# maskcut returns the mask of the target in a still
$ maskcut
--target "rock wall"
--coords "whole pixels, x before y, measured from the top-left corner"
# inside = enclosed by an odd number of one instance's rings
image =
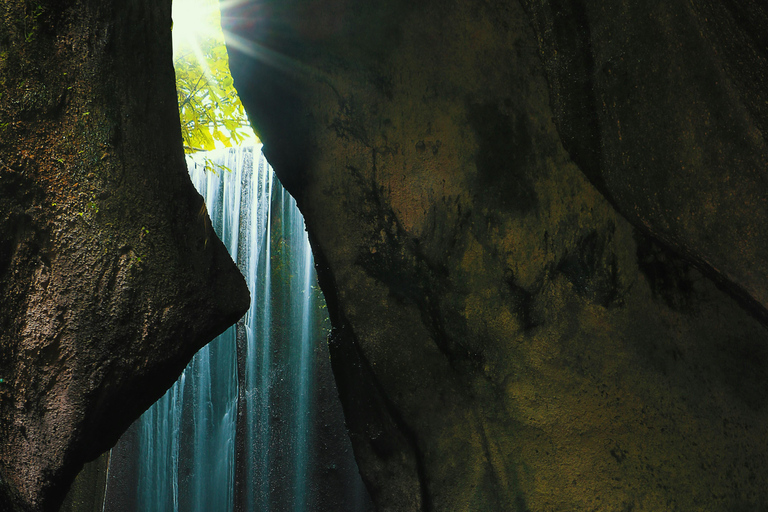
[[[379,510],[599,510],[761,510],[768,506],[767,335],[761,310],[764,292],[762,216],[764,209],[761,67],[740,75],[751,64],[763,64],[758,32],[742,25],[729,3],[704,2],[696,9],[681,1],[633,8],[580,1],[367,2],[292,0],[241,3],[224,14],[234,80],[272,164],[304,213],[334,328],[330,341],[332,360],[360,468]],[[744,66],[722,56],[748,53]],[[764,9],[751,2],[745,10],[761,16]]]
[[[768,302],[768,238],[764,235],[768,212],[767,182],[768,150],[765,134],[768,127],[768,50],[764,27],[768,26],[768,8],[756,2],[705,1],[693,3],[653,1],[635,5],[580,0],[561,2],[526,2],[539,39],[557,125],[569,154],[593,183],[633,224],[697,263],[765,321]]]
[[[111,464],[111,452],[105,452],[95,460],[86,464],[76,477],[59,508],[59,512],[103,512],[107,510],[105,502],[108,476]]]
[[[85,463],[110,447],[135,418],[170,386],[194,352],[233,322],[247,309],[249,300],[244,281],[211,229],[202,200],[189,181],[183,156],[171,59],[170,0],[105,2],[100,0],[7,0],[0,8],[0,339],[0,511],[56,510],[70,482]]]

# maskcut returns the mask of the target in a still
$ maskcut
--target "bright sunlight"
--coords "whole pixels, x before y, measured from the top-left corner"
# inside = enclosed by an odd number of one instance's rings
[[[211,38],[216,39],[223,39],[220,26],[220,17],[217,2],[209,0],[174,0],[172,6],[173,32],[173,39],[174,53],[176,54],[183,49],[192,49],[199,41]]]
[[[221,29],[218,0],[174,0],[172,13],[173,23],[174,66],[175,70],[179,108],[185,152],[206,151],[255,141],[255,137],[233,85],[223,34]]]

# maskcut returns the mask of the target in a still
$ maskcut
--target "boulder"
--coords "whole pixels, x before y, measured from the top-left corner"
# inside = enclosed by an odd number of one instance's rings
[[[202,200],[187,177],[182,147],[171,55],[170,1],[7,0],[0,9],[0,317],[0,511],[56,511],[66,489],[84,463],[110,447],[137,416],[166,391],[196,351],[241,316],[250,303],[243,278],[212,230]]]
[[[768,504],[767,335],[759,306],[766,290],[761,264],[763,202],[761,135],[747,113],[763,109],[757,72],[731,84],[718,45],[732,52],[756,47],[738,34],[760,38],[759,30],[722,32],[716,13],[709,17],[680,1],[648,7],[601,7],[598,2],[400,1],[293,0],[237,3],[223,17],[234,81],[272,165],[303,211],[332,321],[331,357],[360,469],[379,510],[533,510],[757,510]]]

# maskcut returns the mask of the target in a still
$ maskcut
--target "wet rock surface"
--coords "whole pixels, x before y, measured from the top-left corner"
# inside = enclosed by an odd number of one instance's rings
[[[211,229],[202,201],[189,182],[183,157],[171,58],[170,2],[98,2],[7,1],[0,9],[0,292],[0,511],[55,510],[82,464],[109,448],[132,421],[170,386],[195,351],[236,320],[249,307],[246,284]]]
[[[607,6],[601,1],[525,2],[540,43],[556,124],[571,158],[617,209],[637,227],[695,262],[754,313],[766,319],[768,300],[768,244],[764,227],[768,218],[768,184],[765,171],[768,166],[768,146],[765,135],[768,124],[768,50],[763,33],[756,28],[768,23],[768,9],[759,3],[712,0],[690,4],[683,2],[653,2],[637,6],[621,5]]]
[[[334,328],[330,341],[332,361],[360,468],[379,510],[758,510],[768,502],[766,330],[761,318],[762,277],[762,144],[759,66],[749,75],[714,53],[752,49],[750,41],[735,42],[729,34],[759,35],[741,24],[721,32],[717,13],[704,16],[681,2],[616,13],[593,2],[366,2],[292,0],[288,2],[244,3],[224,15],[234,80],[274,168],[303,210]],[[664,67],[654,68],[650,55],[663,55]],[[700,9],[730,10],[713,2]],[[762,14],[755,3],[743,8]],[[742,207],[732,200],[743,191]],[[757,50],[748,57],[761,64]]]

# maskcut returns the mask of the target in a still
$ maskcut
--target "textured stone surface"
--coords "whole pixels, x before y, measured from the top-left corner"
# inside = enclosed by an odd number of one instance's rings
[[[732,179],[705,165],[706,115],[685,102],[676,111],[674,98],[694,98],[701,76],[691,72],[695,59],[705,59],[701,71],[723,64],[703,50],[699,33],[677,15],[662,18],[685,29],[670,40],[647,28],[658,12],[639,8],[627,19],[600,12],[605,34],[589,51],[611,53],[625,33],[688,67],[673,86],[664,72],[626,76],[628,93],[649,96],[628,109],[641,121],[615,140],[592,130],[595,107],[601,119],[624,113],[624,107],[583,96],[600,90],[567,70],[592,54],[579,54],[591,21],[575,8],[585,2],[537,2],[535,7],[507,1],[420,2],[291,1],[241,3],[223,20],[230,33],[230,59],[235,82],[275,169],[304,212],[334,328],[330,342],[332,359],[360,467],[380,510],[636,510],[760,510],[768,505],[767,330],[743,309],[767,290],[760,282],[719,267],[713,258],[729,243],[765,244],[759,230],[761,184],[744,185],[749,212],[724,201],[706,218],[696,214],[680,224],[664,223],[641,212],[662,210],[658,197],[682,198],[704,211],[713,189],[758,172],[760,137],[729,147]],[[670,149],[693,158],[685,167],[705,174],[681,192],[672,181],[655,182],[618,156],[623,152],[649,163]],[[704,264],[741,302],[735,301],[689,263]],[[736,267],[748,268],[757,250],[727,254]],[[716,219],[725,238],[707,242],[708,219]],[[710,118],[733,119],[723,103],[713,103]],[[587,175],[643,232],[630,225],[589,181]],[[553,37],[546,12],[560,16],[563,33]],[[660,11],[688,12],[681,1]],[[688,132],[675,131],[683,121],[692,124]],[[670,123],[655,130],[665,111]],[[667,247],[677,247],[688,259],[675,256]],[[661,212],[662,221],[682,204]],[[623,210],[637,204],[637,214]]]
[[[54,510],[81,465],[111,446],[122,431],[173,382],[193,353],[239,317],[249,305],[244,281],[211,230],[203,203],[187,178],[182,150],[171,59],[170,1],[131,0],[126,2],[9,0],[0,5],[0,312],[0,510]]]
[[[107,480],[111,467],[111,452],[106,452],[95,460],[86,464],[76,477],[62,503],[59,512],[103,512],[107,510],[105,502],[105,495],[107,487]]]
[[[629,3],[610,3],[588,0],[526,1],[540,42],[557,125],[569,154],[590,179],[631,222],[699,264],[757,314],[768,318],[768,237],[764,236],[768,217],[768,143],[765,136],[768,125],[768,51],[765,28],[768,24],[768,6],[762,2],[720,0]]]

